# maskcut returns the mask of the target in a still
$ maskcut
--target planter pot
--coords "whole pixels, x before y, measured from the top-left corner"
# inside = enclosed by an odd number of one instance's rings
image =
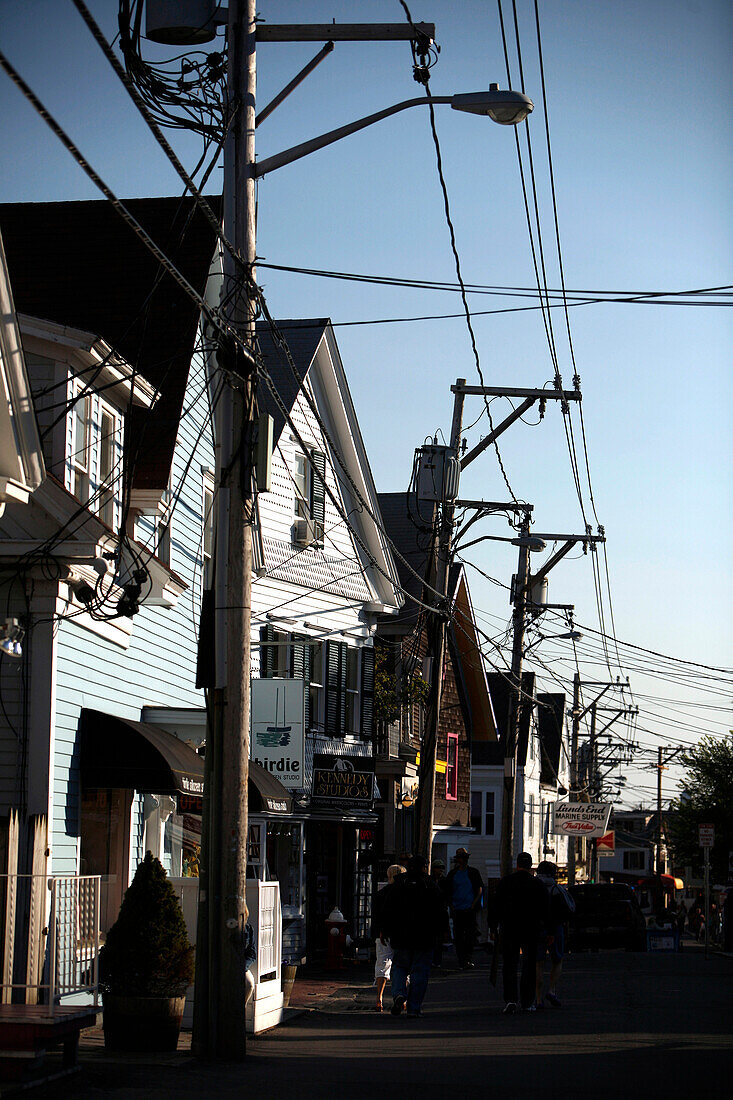
[[[104,994],[103,1001],[104,1008],[103,1021],[106,1048],[112,1050],[139,1051],[176,1051],[185,1003],[185,996],[173,998],[132,996]]]
[[[282,967],[282,980],[283,1002],[283,1009],[288,1007],[297,971],[297,965],[290,965],[284,964]]]

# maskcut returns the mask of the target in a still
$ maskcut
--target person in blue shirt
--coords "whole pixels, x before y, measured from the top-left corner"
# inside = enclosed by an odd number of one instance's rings
[[[477,913],[482,904],[483,890],[483,883],[480,873],[473,867],[469,866],[469,853],[463,846],[456,850],[454,867],[446,877],[444,887],[453,922],[453,935],[459,966],[463,969],[473,968],[474,964],[472,960],[476,936]]]

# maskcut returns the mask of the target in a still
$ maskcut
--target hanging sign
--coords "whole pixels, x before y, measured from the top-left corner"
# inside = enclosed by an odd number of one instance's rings
[[[313,777],[312,804],[335,806],[354,809],[371,809],[373,805],[374,785],[374,757],[361,757],[314,753],[313,764]]]
[[[250,753],[251,759],[277,778],[282,785],[290,789],[303,789],[304,729],[304,681],[294,679],[264,678],[251,680],[251,720]]]
[[[615,853],[615,831],[612,830],[596,838],[596,848],[598,856],[613,856]]]
[[[596,803],[568,802],[554,802],[553,807],[552,833],[559,835],[582,837],[601,837],[606,833],[612,804]]]

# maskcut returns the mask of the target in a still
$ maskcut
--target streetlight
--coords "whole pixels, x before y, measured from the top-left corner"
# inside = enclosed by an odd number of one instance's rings
[[[487,91],[457,94],[449,96],[418,97],[403,101],[309,140],[255,163],[252,168],[254,177],[259,179],[269,172],[291,163],[395,114],[415,106],[424,106],[432,103],[448,105],[455,110],[487,117],[501,125],[518,125],[532,112],[534,105],[531,99],[524,94],[510,90],[500,90],[498,84],[493,83]]]

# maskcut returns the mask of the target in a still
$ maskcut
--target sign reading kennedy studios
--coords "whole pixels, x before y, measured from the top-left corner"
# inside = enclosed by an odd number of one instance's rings
[[[313,777],[312,804],[336,806],[355,809],[371,809],[373,804],[374,778],[374,761],[372,757],[354,757],[315,753],[313,764]]]

